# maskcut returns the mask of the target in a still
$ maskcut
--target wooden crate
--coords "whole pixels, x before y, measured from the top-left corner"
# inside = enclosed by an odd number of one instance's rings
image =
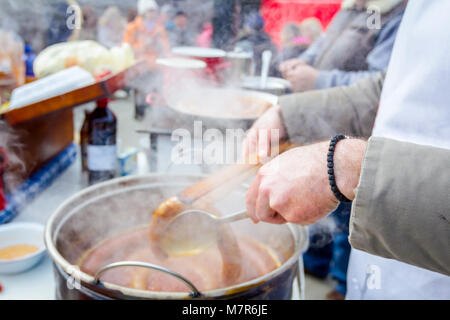
[[[51,113],[45,116],[41,117],[22,123],[17,124],[12,127],[19,136],[20,143],[22,144],[23,156],[26,166],[26,174],[24,178],[29,176],[65,149],[73,142],[74,136],[73,109],[69,109]]]

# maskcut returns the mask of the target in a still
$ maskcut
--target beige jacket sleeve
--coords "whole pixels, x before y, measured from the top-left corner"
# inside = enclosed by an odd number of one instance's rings
[[[450,150],[425,146],[377,137],[370,138],[363,163],[361,175],[355,198],[353,202],[350,223],[350,244],[355,248],[375,255],[397,260],[423,268],[450,275]]]
[[[339,87],[328,89],[288,95],[280,97],[279,102],[284,123],[289,137],[291,141],[303,144],[309,143],[330,138],[338,133],[342,133],[351,136],[368,138],[371,134],[379,103],[384,77],[384,73],[381,72],[369,78],[363,79],[348,87]]]
[[[417,145],[383,138],[371,137],[369,141],[363,164],[361,176],[353,204],[350,225],[350,241],[353,247],[372,254],[393,259],[445,274],[450,275],[450,150]],[[283,120],[289,137],[292,141],[304,144],[326,139],[338,133],[342,133],[352,136],[369,137],[373,128],[385,74],[381,74],[362,80],[349,87],[342,87],[285,96],[280,99]]]

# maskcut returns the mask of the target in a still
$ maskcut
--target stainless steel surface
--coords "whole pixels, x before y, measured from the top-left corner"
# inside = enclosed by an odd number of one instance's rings
[[[194,284],[184,277],[178,273],[166,268],[153,264],[144,262],[136,261],[122,261],[120,262],[112,263],[104,266],[98,270],[94,277],[94,283],[97,284],[100,282],[100,278],[103,273],[109,270],[122,267],[139,267],[151,269],[163,272],[172,276],[178,279],[183,282],[192,290],[191,295],[193,297],[197,297],[201,296],[200,291],[196,288]]]
[[[202,69],[206,68],[206,63],[200,60],[195,59],[179,58],[159,58],[156,60],[156,64],[166,67],[170,68],[187,69]]]
[[[218,217],[211,213],[201,210],[197,210],[193,209],[184,211],[172,219],[165,232],[161,240],[161,246],[168,254],[179,255],[183,255],[195,252],[198,253],[208,248],[212,245],[216,243],[219,235],[221,225],[227,223],[235,222],[243,219],[248,218],[246,210],[221,217]]]
[[[45,241],[49,254],[53,261],[64,273],[71,274],[83,254],[101,241],[131,228],[148,224],[148,210],[171,195],[175,194],[187,186],[198,180],[200,176],[194,175],[149,174],[141,176],[133,176],[111,180],[88,188],[67,199],[52,215],[47,222],[45,234]],[[237,294],[241,292],[246,292],[249,288],[258,287],[266,283],[275,283],[277,278],[295,266],[302,251],[306,248],[308,241],[306,229],[295,225],[286,225],[280,226],[261,223],[256,225],[245,219],[230,225],[239,232],[243,232],[270,249],[274,253],[284,253],[287,260],[283,259],[280,267],[255,279],[224,288],[210,290],[202,292],[204,298],[228,297],[230,293]],[[191,298],[187,292],[158,292],[134,289],[106,282],[102,283],[105,291],[118,292],[127,297],[154,299],[176,299]],[[243,204],[246,188],[242,187],[237,189],[227,197],[217,203],[219,208],[227,208],[224,215],[240,210]],[[80,283],[93,283],[94,276],[81,271],[77,275]]]
[[[241,220],[247,218],[248,218],[247,212],[246,210],[242,210],[242,211],[217,219],[221,223],[229,223]]]
[[[175,223],[180,219],[185,218],[189,219],[188,215],[190,215],[196,213],[200,214],[207,218],[212,224],[216,224],[229,223],[241,220],[247,218],[248,218],[246,211],[247,210],[242,210],[238,212],[225,216],[221,217],[218,217],[206,211],[193,209],[194,210],[188,210],[184,211],[175,217],[171,223]]]
[[[228,127],[233,127],[232,121],[237,121],[249,120],[254,121],[262,114],[251,116],[239,116],[239,115],[231,117],[225,116],[218,113],[214,116],[199,114],[190,110],[182,109],[179,102],[187,98],[208,96],[209,97],[214,96],[216,100],[223,96],[228,97],[232,96],[258,99],[266,102],[274,106],[278,101],[278,97],[272,94],[264,92],[239,89],[226,89],[208,88],[202,89],[198,88],[194,95],[192,92],[185,93],[173,94],[165,97],[169,107],[170,108],[178,112],[178,117],[185,116],[189,116],[191,117],[186,119],[189,124],[192,124],[194,120],[208,122],[215,120],[214,124],[219,126],[215,128],[221,128],[220,124],[226,119]]]
[[[232,83],[238,83],[244,78],[252,75],[253,68],[252,55],[251,53],[243,52],[228,52],[225,60],[232,64],[227,71],[226,69],[226,79]]]
[[[283,95],[287,93],[291,86],[289,82],[283,78],[269,77],[267,79],[265,86],[261,86],[261,78],[257,76],[251,77],[245,77],[241,82],[240,86],[245,89],[269,93],[278,96]]]
[[[265,88],[266,86],[269,70],[270,64],[272,57],[272,52],[269,50],[265,50],[262,54],[262,64],[261,71],[260,86],[261,88]]]

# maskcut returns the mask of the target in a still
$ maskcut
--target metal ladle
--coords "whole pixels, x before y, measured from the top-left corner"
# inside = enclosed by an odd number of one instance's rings
[[[186,255],[197,254],[205,250],[212,245],[216,243],[220,226],[224,224],[229,223],[248,218],[247,214],[245,210],[223,217],[218,217],[208,212],[194,209],[184,211],[172,219],[163,236],[160,243],[162,249],[171,255]]]
[[[265,50],[262,54],[262,63],[261,72],[260,85],[260,89],[265,89],[267,84],[268,74],[269,74],[270,64],[272,57],[272,52],[269,50]]]

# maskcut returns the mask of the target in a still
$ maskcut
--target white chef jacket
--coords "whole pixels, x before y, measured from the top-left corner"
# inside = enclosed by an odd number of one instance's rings
[[[397,36],[383,89],[380,105],[373,132],[373,136],[383,137],[420,144],[450,149],[450,20],[448,14],[450,10],[450,1],[410,0]],[[352,248],[347,277],[347,299],[450,299],[450,277],[397,261],[376,256]],[[450,250],[450,248],[442,248],[442,250]]]

